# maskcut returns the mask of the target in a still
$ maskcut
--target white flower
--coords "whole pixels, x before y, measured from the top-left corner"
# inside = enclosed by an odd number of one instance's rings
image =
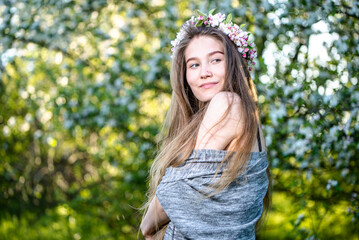
[[[254,38],[253,34],[249,34],[248,39],[247,40],[249,44],[250,42],[250,44],[254,42]]]
[[[231,32],[230,28],[229,30],[230,24],[226,24],[222,22],[221,24],[220,22],[219,29],[220,30],[226,34],[227,35],[229,35]]]
[[[219,26],[220,23],[224,21],[225,17],[225,15],[220,13],[218,13],[214,15],[209,15],[208,19],[210,19],[209,22],[212,27],[216,27]]]

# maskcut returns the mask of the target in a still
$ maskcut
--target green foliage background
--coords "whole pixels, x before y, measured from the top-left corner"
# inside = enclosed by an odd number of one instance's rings
[[[213,8],[233,15],[235,23],[246,23],[246,28],[254,34],[259,56],[253,77],[258,89],[262,121],[272,167],[273,187],[273,204],[267,223],[259,234],[258,239],[359,239],[358,183],[359,103],[358,81],[359,59],[359,3],[355,0],[251,0],[194,1],[134,0],[113,1],[97,0],[1,0],[0,5],[0,234],[0,239],[137,239],[140,220],[139,208],[145,199],[147,175],[156,150],[156,137],[170,101],[169,71],[170,65],[170,43],[182,23],[198,9],[206,12]]]

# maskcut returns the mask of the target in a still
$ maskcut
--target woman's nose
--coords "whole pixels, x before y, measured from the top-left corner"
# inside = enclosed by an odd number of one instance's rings
[[[201,72],[201,78],[203,78],[203,79],[208,77],[212,77],[213,75],[211,71],[207,65],[202,65]]]

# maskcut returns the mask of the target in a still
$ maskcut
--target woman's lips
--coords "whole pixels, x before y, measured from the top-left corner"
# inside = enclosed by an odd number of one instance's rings
[[[207,89],[212,87],[216,85],[218,82],[208,82],[210,83],[205,83],[201,85],[200,84],[200,88],[204,88]]]

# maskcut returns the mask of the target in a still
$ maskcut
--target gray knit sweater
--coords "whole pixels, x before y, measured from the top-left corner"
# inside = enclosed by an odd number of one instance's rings
[[[255,225],[262,213],[263,207],[263,199],[266,193],[268,186],[268,181],[266,170],[268,166],[267,155],[265,151],[252,153],[245,171],[238,177],[236,182],[232,182],[227,189],[211,197],[205,197],[209,190],[208,186],[212,181],[218,166],[228,152],[223,150],[200,149],[192,152],[189,158],[180,166],[175,168],[171,167],[167,168],[161,182],[157,188],[156,195],[164,210],[171,220],[167,229],[164,239],[193,239],[197,240],[204,239],[208,240],[215,239],[239,239],[248,240],[255,239]]]

